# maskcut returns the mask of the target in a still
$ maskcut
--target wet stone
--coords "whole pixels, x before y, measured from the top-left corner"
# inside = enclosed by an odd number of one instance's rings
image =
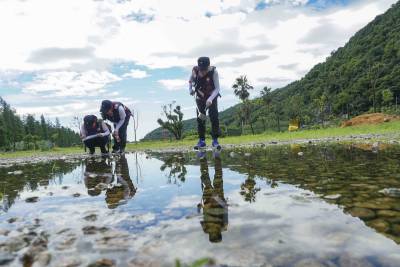
[[[390,224],[384,220],[380,219],[374,219],[376,220],[369,221],[368,220],[367,225],[375,229],[379,232],[387,232],[390,228]]]
[[[86,226],[82,230],[85,235],[91,235],[99,233],[103,233],[109,230],[108,229],[107,227],[106,227]]]
[[[400,212],[391,210],[379,210],[377,213],[378,217],[399,217],[400,219]]]
[[[62,186],[61,189],[66,190],[70,187],[68,186]]]
[[[357,217],[361,219],[371,219],[375,217],[375,212],[373,210],[365,208],[358,208],[357,207],[350,209],[349,212],[352,216]]]
[[[114,260],[106,259],[100,259],[95,262],[88,265],[88,267],[109,267],[116,266],[115,262]]]
[[[14,260],[15,257],[10,253],[5,253],[7,252],[0,251],[0,266],[6,265],[10,263]]]
[[[30,197],[24,200],[26,201],[24,202],[29,203],[35,203],[39,201],[39,197]]]
[[[74,193],[73,196],[75,198],[77,198],[81,196],[81,194],[79,193]]]

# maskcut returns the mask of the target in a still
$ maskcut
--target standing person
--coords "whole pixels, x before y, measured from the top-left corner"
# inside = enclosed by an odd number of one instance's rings
[[[96,146],[100,147],[101,153],[105,154],[109,153],[106,147],[110,139],[110,130],[106,124],[103,120],[99,120],[95,115],[86,115],[84,118],[84,122],[81,127],[80,134],[81,138],[88,149],[89,147],[90,154],[94,154]]]
[[[193,67],[192,73],[189,80],[189,91],[191,95],[196,95],[197,115],[197,119],[199,140],[194,149],[198,149],[206,147],[205,136],[206,128],[206,124],[205,120],[201,114],[206,114],[207,109],[208,110],[211,123],[211,135],[213,139],[212,144],[212,148],[221,149],[218,140],[220,131],[219,127],[218,108],[217,98],[220,94],[219,77],[215,66],[210,66],[210,59],[207,57],[199,57],[197,66]]]
[[[132,116],[132,112],[125,106],[119,102],[113,102],[109,100],[103,100],[101,105],[100,112],[103,118],[111,121],[114,125],[114,129],[113,133],[114,141],[113,149],[112,153],[124,153],[126,145],[127,139],[127,128],[129,121],[130,117]]]

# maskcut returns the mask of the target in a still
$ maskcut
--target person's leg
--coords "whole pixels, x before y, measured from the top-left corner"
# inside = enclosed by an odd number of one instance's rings
[[[206,111],[205,110],[206,106],[205,101],[204,101],[200,99],[196,99],[197,109],[199,110],[196,110],[197,117],[198,133],[199,139],[204,140],[205,140],[205,133],[206,129],[205,126],[206,122],[205,121],[198,118],[199,112],[199,111],[204,114],[205,114]]]
[[[209,115],[211,123],[211,127],[212,129],[211,134],[213,139],[217,139],[218,138],[220,133],[219,120],[218,107],[217,98],[215,98],[212,103],[212,104],[209,108]]]
[[[117,141],[114,135],[113,138],[113,144],[112,151],[113,153],[119,151],[120,147],[120,143],[118,142]],[[116,125],[115,123],[114,126],[114,130],[116,126]]]
[[[95,152],[95,146],[94,139],[91,139],[84,141],[84,144],[87,145],[85,146],[89,148],[89,152],[90,154],[94,154]]]
[[[127,139],[127,129],[129,121],[129,117],[124,123],[119,130],[120,144],[120,148],[121,152],[124,152],[125,150]]]
[[[109,140],[108,136],[104,137],[99,137],[99,139],[98,143],[100,147],[101,153],[105,154],[109,152],[108,151],[106,148],[106,144],[107,145]]]

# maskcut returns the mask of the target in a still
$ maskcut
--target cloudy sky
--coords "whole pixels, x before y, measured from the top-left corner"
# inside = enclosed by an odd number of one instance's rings
[[[161,106],[174,100],[183,106],[186,118],[194,117],[193,99],[188,95],[187,82],[191,68],[199,56],[210,56],[212,63],[219,70],[223,96],[220,100],[220,109],[225,109],[237,102],[233,95],[231,86],[237,76],[245,73],[255,87],[252,97],[257,96],[264,86],[278,88],[302,77],[315,64],[323,61],[331,51],[345,44],[350,37],[376,16],[386,11],[397,0],[130,0],[0,0],[0,31],[2,35],[0,43],[0,95],[22,114],[30,113],[38,116],[42,114],[53,119],[57,116],[65,126],[70,126],[73,115],[98,114],[101,99],[119,100],[139,112],[139,134],[142,138],[147,132],[157,127],[156,119],[160,116]],[[133,137],[132,130],[129,139]]]

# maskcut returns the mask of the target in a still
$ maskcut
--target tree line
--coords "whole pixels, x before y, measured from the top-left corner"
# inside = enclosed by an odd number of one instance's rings
[[[81,142],[78,134],[69,128],[63,126],[62,127],[57,117],[54,123],[47,119],[42,114],[38,120],[30,114],[20,117],[16,112],[5,100],[0,97],[0,149],[4,151],[9,151],[37,149],[46,150],[51,148],[54,146],[63,147],[67,147],[78,144]]]

